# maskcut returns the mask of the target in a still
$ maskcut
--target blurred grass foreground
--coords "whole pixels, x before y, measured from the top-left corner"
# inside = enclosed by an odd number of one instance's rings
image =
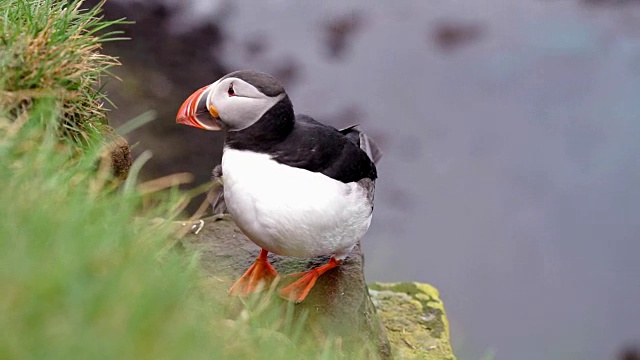
[[[81,1],[27,0],[3,0],[0,4],[0,327],[0,359],[126,359],[303,358],[290,347],[259,341],[261,335],[251,322],[269,323],[269,316],[246,316],[232,323],[225,319],[218,305],[220,301],[201,275],[196,255],[174,251],[171,230],[168,225],[148,221],[153,217],[175,218],[186,201],[177,190],[150,193],[141,191],[135,177],[142,164],[135,162],[126,181],[121,182],[111,169],[111,159],[103,155],[111,146],[101,84],[108,69],[118,63],[115,58],[99,53],[103,42],[117,39],[118,34],[109,31],[109,26],[122,21],[108,22],[101,19],[100,6],[83,10]],[[313,357],[332,357],[328,352]]]

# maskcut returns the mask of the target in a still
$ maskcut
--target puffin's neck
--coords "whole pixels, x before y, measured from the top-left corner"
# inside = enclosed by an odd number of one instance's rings
[[[285,97],[277,103],[270,109],[255,123],[245,129],[237,131],[228,131],[225,140],[225,146],[239,150],[249,150],[267,152],[274,146],[283,141],[293,130],[295,119],[292,104],[287,94]]]

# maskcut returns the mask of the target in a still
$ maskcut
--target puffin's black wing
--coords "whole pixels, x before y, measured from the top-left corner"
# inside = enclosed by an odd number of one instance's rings
[[[359,146],[354,136],[353,128],[345,129],[346,134],[341,132],[334,128],[320,123],[305,115],[298,115],[293,130],[286,139],[272,148],[269,152],[274,160],[283,164],[321,173],[332,178],[346,183],[360,180],[366,178],[373,180],[377,179],[377,174],[375,165],[369,156]]]
[[[212,185],[207,195],[208,200],[212,206],[213,215],[217,215],[221,214],[228,213],[226,203],[224,199],[223,180],[222,175],[223,177],[221,164],[217,164],[214,168],[212,172]]]

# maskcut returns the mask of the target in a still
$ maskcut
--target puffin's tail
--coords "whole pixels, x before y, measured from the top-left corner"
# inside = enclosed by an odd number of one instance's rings
[[[361,148],[369,157],[374,163],[378,162],[382,156],[382,152],[372,139],[359,129],[359,125],[353,125],[346,128],[339,130],[339,132],[346,136],[349,140]]]

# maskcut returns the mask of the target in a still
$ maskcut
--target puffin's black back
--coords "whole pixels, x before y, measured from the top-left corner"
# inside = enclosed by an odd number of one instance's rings
[[[321,173],[334,179],[345,183],[352,182],[367,178],[374,180],[378,177],[375,165],[366,153],[345,135],[334,128],[320,123],[308,116],[302,115],[297,116],[293,120],[293,110],[289,99],[286,95],[281,101],[263,115],[259,121],[246,129],[228,132],[225,144],[229,148],[252,151],[269,154],[279,163]]]
[[[373,180],[377,179],[377,172],[374,164],[367,154],[346,136],[334,128],[320,123],[305,115],[296,116],[296,120],[293,130],[281,145],[276,147],[271,154],[274,160],[284,164],[301,168],[311,171],[318,172],[337,180],[347,183],[356,181],[366,178]]]

